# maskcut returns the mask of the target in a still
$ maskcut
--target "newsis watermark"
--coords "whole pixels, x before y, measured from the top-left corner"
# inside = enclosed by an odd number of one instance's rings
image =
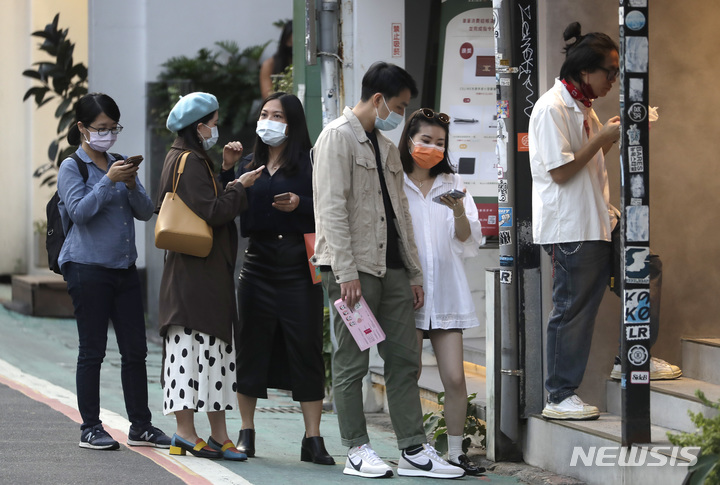
[[[642,447],[604,446],[598,447],[594,446],[588,447],[574,446],[570,462],[570,467],[581,466],[595,466],[599,467],[626,466],[630,467],[651,466],[667,466],[689,467],[696,464],[700,451],[700,447],[680,447],[668,445],[658,445],[649,447]]]

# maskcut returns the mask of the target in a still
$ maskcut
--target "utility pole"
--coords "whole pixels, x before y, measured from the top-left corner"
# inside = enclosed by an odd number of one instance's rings
[[[622,209],[620,258],[622,262],[621,283],[623,298],[623,315],[621,324],[622,396],[622,445],[629,446],[634,443],[647,443],[651,441],[650,426],[650,356],[649,217],[649,53],[648,0],[621,0],[619,12],[620,28],[620,62],[621,166],[622,179],[621,200]]]
[[[501,394],[493,399],[494,410],[489,410],[496,419],[494,450],[488,450],[495,460],[512,460],[521,457],[520,434],[520,419],[527,416],[529,403],[531,409],[542,406],[542,388],[537,385],[542,382],[542,349],[536,346],[541,341],[540,294],[540,255],[538,247],[532,241],[532,211],[530,194],[532,181],[530,173],[527,137],[530,114],[537,98],[537,8],[535,0],[494,0],[498,134],[497,143],[498,165],[498,212],[501,315],[500,319],[499,344],[501,376],[494,376],[495,390]],[[537,388],[528,393],[528,386]]]

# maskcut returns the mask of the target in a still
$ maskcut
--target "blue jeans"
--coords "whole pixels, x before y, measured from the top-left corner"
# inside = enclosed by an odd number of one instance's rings
[[[108,325],[112,319],[121,358],[121,380],[128,419],[135,428],[144,429],[151,424],[151,413],[148,406],[148,396],[146,363],[147,349],[144,314],[140,281],[135,266],[127,269],[114,269],[68,262],[62,269],[74,307],[79,339],[79,349],[76,374],[76,382],[79,411],[83,420],[81,430],[100,424],[100,370],[106,352]]]
[[[547,376],[545,387],[549,394],[549,402],[558,403],[574,394],[581,382],[587,365],[593,333],[595,319],[609,279],[611,267],[612,247],[610,242],[598,241],[584,241],[578,242],[543,245],[543,249],[553,258],[553,308],[550,314],[547,331]]]

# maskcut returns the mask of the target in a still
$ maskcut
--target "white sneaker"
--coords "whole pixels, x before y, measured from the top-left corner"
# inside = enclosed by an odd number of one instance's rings
[[[650,363],[650,379],[652,380],[675,379],[681,376],[682,372],[680,368],[661,359],[652,357]]]
[[[358,476],[368,478],[378,478],[393,477],[393,470],[384,462],[367,443],[358,447],[351,448],[348,452],[346,463],[343,474]]]
[[[462,468],[450,464],[439,456],[434,448],[428,444],[423,444],[423,449],[414,455],[409,455],[403,450],[400,457],[397,470],[399,476],[411,476],[437,478],[458,478],[464,476],[465,472]]]
[[[683,375],[680,368],[661,359],[652,357],[650,363],[650,379],[653,380],[676,379]],[[622,375],[621,364],[616,363],[613,367],[610,377],[616,380],[620,380]]]
[[[581,420],[586,420],[597,419],[599,416],[599,411],[597,407],[585,403],[576,395],[572,395],[561,402],[557,404],[548,402],[542,412],[543,416],[550,419]]]

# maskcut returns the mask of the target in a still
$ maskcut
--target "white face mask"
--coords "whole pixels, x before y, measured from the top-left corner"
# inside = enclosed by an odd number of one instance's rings
[[[202,140],[203,149],[208,150],[216,144],[218,140],[219,136],[219,132],[217,126],[209,127],[205,125],[206,127],[210,128],[211,132],[210,138],[206,139],[198,132]]]
[[[268,145],[273,147],[277,147],[287,140],[287,136],[285,133],[287,126],[287,124],[266,119],[262,119],[257,122],[256,132],[263,142]]]
[[[375,127],[380,130],[387,131],[395,129],[403,120],[403,116],[395,112],[390,110],[383,95],[383,102],[388,110],[390,114],[384,119],[380,118],[376,107],[376,114]]]
[[[88,131],[90,138],[83,134],[85,140],[90,148],[98,152],[105,152],[113,146],[117,139],[117,134],[113,134],[109,132],[102,136],[101,136],[96,132],[92,132]]]

